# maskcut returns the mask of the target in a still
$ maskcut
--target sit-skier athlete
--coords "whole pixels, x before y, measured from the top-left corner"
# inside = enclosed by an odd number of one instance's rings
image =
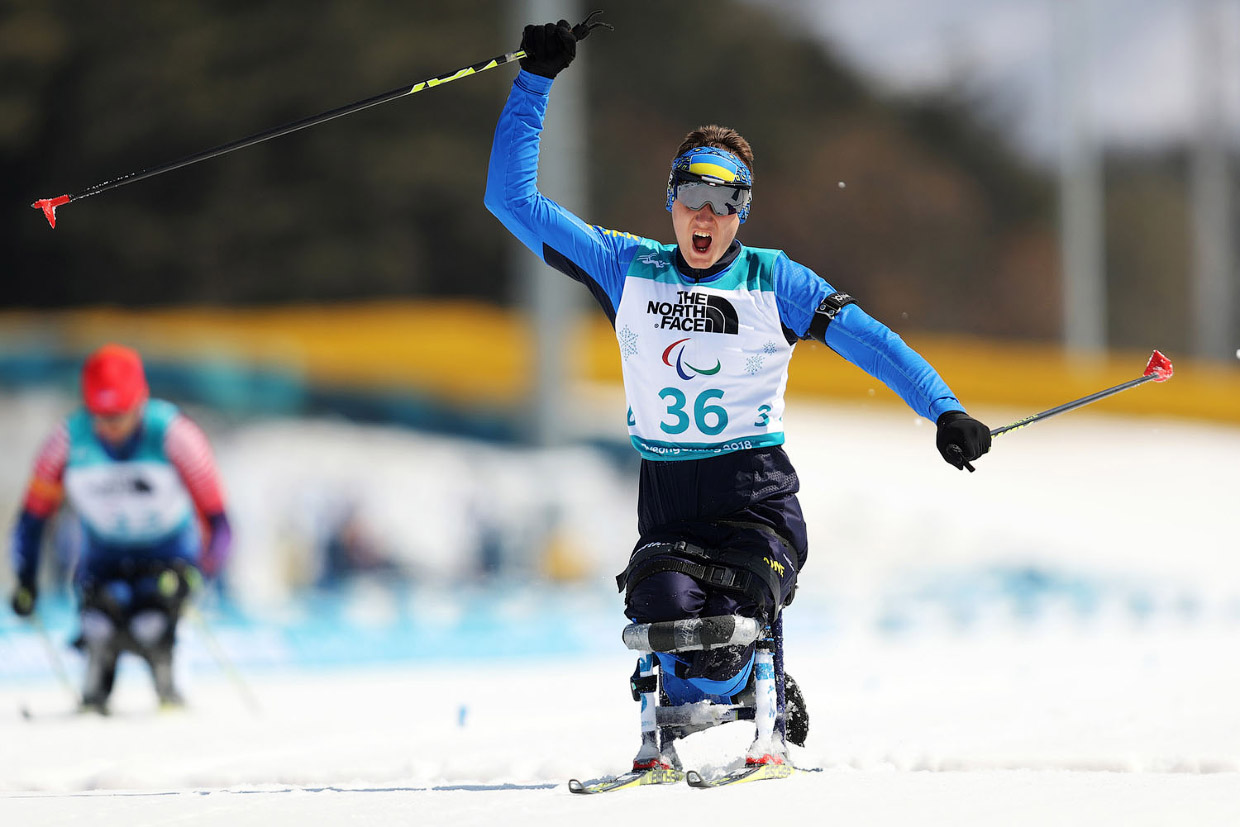
[[[177,623],[186,599],[203,576],[216,577],[227,557],[232,538],[222,490],[208,441],[199,427],[169,402],[150,398],[140,355],[126,347],[109,343],[90,355],[83,366],[81,386],[83,406],[63,420],[41,446],[14,533],[12,552],[18,586],[10,603],[18,616],[28,616],[36,609],[40,546],[46,523],[66,499],[84,530],[74,578],[80,601],[81,644],[87,659],[81,709],[107,715],[120,653],[131,650],[147,661],[161,706],[179,706],[184,702],[174,680],[173,658]]]
[[[484,203],[509,231],[549,265],[586,286],[613,323],[620,351],[631,441],[641,456],[638,509],[639,538],[621,582],[626,592],[626,615],[637,624],[732,615],[755,617],[772,624],[790,599],[807,555],[806,527],[797,497],[799,480],[784,449],[783,416],[788,363],[797,340],[813,337],[889,386],[918,414],[937,423],[936,446],[946,461],[961,469],[990,450],[989,429],[970,416],[929,363],[847,295],[779,250],[744,247],[735,237],[750,211],[754,156],[747,141],[732,129],[709,125],[691,131],[674,155],[665,193],[676,242],[668,245],[586,223],[540,193],[536,182],[542,125],[554,77],[574,60],[577,42],[599,23],[586,22],[573,27],[563,22],[525,27],[521,47],[526,55],[496,127]],[[658,652],[661,692],[669,705],[734,702],[745,691],[755,670],[754,644],[678,653]],[[634,768],[660,764],[666,757],[640,752]],[[802,743],[808,722],[802,719],[788,740]],[[754,756],[750,761],[780,760],[781,756]]]

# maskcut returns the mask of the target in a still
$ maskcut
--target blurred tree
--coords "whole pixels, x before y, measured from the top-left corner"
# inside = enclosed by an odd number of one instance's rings
[[[507,236],[481,205],[492,130],[514,70],[503,69],[112,191],[63,209],[54,232],[28,206],[34,199],[69,192],[441,73],[517,46],[501,0],[462,0],[445,4],[357,4],[343,0],[90,4],[56,0],[7,0],[0,8],[0,190],[11,217],[1,228],[6,306],[221,304],[249,305],[362,298],[465,296],[512,304],[520,294],[505,275]],[[664,240],[672,238],[662,200],[669,158],[687,130],[712,121],[736,127],[755,145],[757,186],[753,216],[741,234],[746,244],[782,247],[898,328],[1054,339],[1060,322],[1052,179],[1021,160],[994,125],[1002,116],[984,96],[957,92],[915,100],[885,100],[818,43],[797,34],[768,7],[731,0],[630,0],[605,12],[617,31],[598,33],[586,44],[592,161],[586,171],[595,201],[586,220]],[[1138,228],[1148,218],[1135,191],[1112,211],[1111,257],[1129,269],[1178,254],[1149,251],[1160,240]]]
[[[1107,174],[1112,181],[1106,212],[1107,277],[1110,337],[1113,345],[1137,349],[1157,347],[1168,352],[1185,352],[1193,345],[1188,326],[1191,315],[1187,263],[1191,260],[1188,194],[1184,185],[1188,161],[1185,153],[1135,154],[1116,154],[1108,161]]]
[[[719,4],[628,2],[608,16],[617,26],[616,36],[590,42],[595,100],[604,102],[593,115],[600,157],[593,169],[625,172],[593,183],[605,224],[669,240],[670,223],[660,207],[668,160],[686,131],[705,122],[733,125],[750,139],[756,155],[754,211],[741,236],[748,245],[780,247],[859,300],[875,315],[904,329],[947,330],[1014,336],[1054,337],[1058,330],[1052,181],[1021,164],[999,132],[984,125],[977,103],[952,97],[911,101],[883,100],[816,43],[791,33],[763,7],[737,5],[721,13]],[[637,61],[625,32],[640,32],[644,53]],[[624,199],[609,211],[603,196]]]
[[[55,232],[30,220],[29,202],[164,163],[227,141],[410,83],[514,47],[512,33],[500,33],[496,2],[366,5],[335,1],[172,4],[149,2],[101,5],[16,0],[0,9],[0,37],[5,42],[49,42],[43,49],[3,50],[0,95],[21,118],[4,117],[0,130],[1,187],[15,215],[4,229],[6,269],[13,273],[4,303],[43,306],[105,302],[140,305],[194,302],[255,303],[437,293],[487,293],[497,286],[502,237],[481,205],[487,150],[505,81],[499,77],[421,93],[414,105],[397,102],[100,195],[97,200],[64,208]]]

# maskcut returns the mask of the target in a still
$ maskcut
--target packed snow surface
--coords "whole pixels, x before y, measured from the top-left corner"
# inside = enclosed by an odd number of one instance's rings
[[[603,529],[576,581],[554,584],[526,576],[466,587],[427,577],[394,593],[365,588],[340,594],[342,633],[357,657],[259,656],[257,641],[287,642],[311,604],[276,587],[232,584],[247,608],[244,622],[205,607],[206,626],[187,622],[183,640],[186,710],[158,712],[145,673],[123,668],[111,718],[76,715],[33,630],[5,614],[0,645],[19,666],[0,675],[0,824],[197,825],[366,824],[538,825],[806,823],[871,825],[1219,825],[1240,823],[1240,562],[1236,555],[1235,469],[1240,468],[1240,432],[1207,424],[1072,414],[1002,437],[972,475],[949,469],[933,451],[933,428],[887,409],[794,406],[788,417],[789,451],[800,472],[813,549],[799,595],[786,614],[788,668],[804,690],[811,713],[810,741],[792,753],[796,765],[822,771],[721,790],[694,790],[682,784],[588,797],[569,794],[565,781],[625,770],[638,747],[638,709],[627,688],[635,659],[620,643],[621,600],[607,584],[632,544],[630,472],[575,453],[541,458],[540,473],[570,477],[574,494],[561,504],[571,529],[581,508],[596,510]],[[398,487],[401,463],[434,462],[437,473],[505,500],[530,458],[389,432],[378,435],[341,424],[277,423],[215,435],[233,491],[278,491],[296,501],[279,458],[313,440],[345,478],[353,461]],[[709,774],[737,765],[753,734],[751,724],[735,723],[691,737],[680,746],[685,764]],[[245,508],[239,511],[238,569],[260,585],[275,567],[246,536],[278,536]],[[400,657],[363,657],[397,614],[424,646]],[[435,537],[452,537],[451,514],[427,513]],[[215,642],[233,659],[230,670],[209,654]],[[453,461],[473,463],[472,476],[455,475]],[[995,426],[1023,412],[988,412]],[[497,608],[480,627],[465,622]]]

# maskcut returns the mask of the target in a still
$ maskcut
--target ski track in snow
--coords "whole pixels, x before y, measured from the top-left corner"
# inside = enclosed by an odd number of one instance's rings
[[[1234,654],[1240,634],[1240,561],[1235,560],[1234,469],[1240,466],[1240,431],[1168,421],[1076,416],[1001,438],[972,476],[939,467],[930,429],[884,409],[801,410],[792,405],[789,451],[801,471],[813,549],[800,594],[787,615],[787,664],[806,694],[811,713],[811,739],[793,760],[825,771],[723,790],[692,790],[683,784],[587,797],[569,795],[565,781],[625,770],[637,747],[638,711],[626,685],[634,657],[619,644],[620,598],[599,589],[581,603],[586,654],[570,651],[518,658],[300,668],[240,665],[261,709],[249,710],[238,687],[213,663],[196,658],[184,682],[191,706],[183,712],[157,713],[145,673],[123,667],[112,718],[74,716],[68,693],[50,674],[26,671],[0,681],[0,825],[238,825],[376,823],[466,825],[633,824],[647,818],[742,825],[748,819],[863,825],[1228,824],[1240,823],[1240,668]],[[711,773],[735,766],[752,736],[752,725],[738,722],[693,736],[680,746],[685,765]],[[233,475],[245,464],[223,447]]]
[[[104,824],[333,824],[354,820],[428,824],[622,824],[650,805],[671,818],[768,818],[772,808],[829,815],[831,823],[1142,824],[1230,823],[1240,814],[1240,732],[1233,704],[1240,691],[1240,670],[1228,656],[1238,633],[1232,624],[1160,628],[1037,629],[918,637],[847,635],[788,643],[788,659],[811,704],[811,736],[806,748],[793,748],[796,763],[826,771],[726,790],[699,791],[680,785],[584,798],[569,795],[564,782],[625,769],[637,746],[637,709],[627,690],[628,654],[573,663],[497,663],[249,675],[260,709],[252,713],[233,683],[206,669],[189,680],[190,709],[157,713],[144,675],[133,669],[117,690],[116,713],[109,719],[73,716],[65,691],[56,685],[0,690],[0,728],[7,746],[0,761],[0,813],[5,824],[69,824],[86,818]],[[685,764],[710,773],[735,767],[753,733],[751,725],[737,722],[692,737],[680,745]]]

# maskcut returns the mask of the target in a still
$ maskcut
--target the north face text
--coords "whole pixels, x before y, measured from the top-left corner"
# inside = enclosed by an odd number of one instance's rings
[[[687,291],[678,291],[676,303],[668,302],[648,301],[647,314],[661,317],[657,327],[677,331],[734,334],[738,333],[738,321],[735,309],[726,299],[717,296]]]

